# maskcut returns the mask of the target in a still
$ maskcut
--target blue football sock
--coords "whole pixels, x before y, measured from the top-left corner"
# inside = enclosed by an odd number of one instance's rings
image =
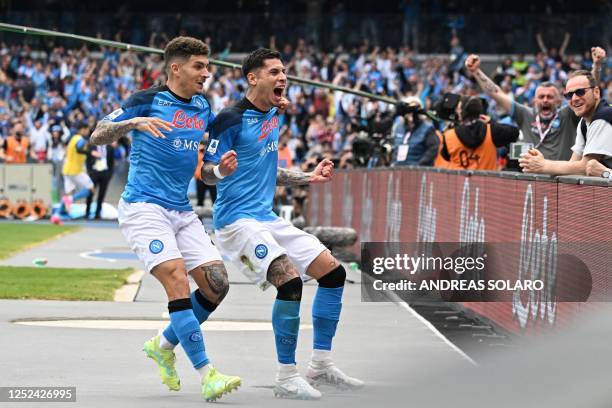
[[[314,349],[327,350],[331,350],[332,342],[339,319],[342,306],[342,297],[344,286],[333,288],[323,287],[319,286],[315,295],[312,309]]]
[[[86,198],[91,192],[89,189],[85,188],[82,189],[73,195],[73,201],[77,201],[81,199]]]
[[[191,300],[194,314],[200,325],[208,319],[209,315],[213,312],[217,305],[215,305],[205,299],[201,294],[197,288],[191,295]],[[179,339],[173,329],[170,323],[164,331],[163,330],[163,335],[168,341],[176,346],[179,342]]]
[[[297,341],[300,319],[299,315],[300,301],[288,301],[276,299],[274,303],[272,314],[272,321],[275,339],[278,361],[283,364],[295,364],[295,353],[297,345]]]
[[[209,363],[209,359],[206,356],[202,333],[198,322],[193,312],[190,299],[186,298],[173,301],[169,303],[170,316],[171,324],[183,348],[196,369],[200,368]]]

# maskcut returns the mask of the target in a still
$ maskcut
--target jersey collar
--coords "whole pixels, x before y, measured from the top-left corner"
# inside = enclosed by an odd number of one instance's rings
[[[263,114],[267,114],[271,111],[264,111],[258,108],[249,100],[245,97],[239,102],[238,106],[243,109],[246,110],[252,110]]]
[[[170,94],[180,101],[184,102],[185,103],[190,103],[191,101],[191,99],[184,98],[180,96],[175,93],[166,85],[164,85],[163,87],[162,85],[162,90],[168,91]]]

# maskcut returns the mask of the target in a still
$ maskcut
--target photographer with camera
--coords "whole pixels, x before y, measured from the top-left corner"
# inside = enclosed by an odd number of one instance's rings
[[[400,108],[396,113],[399,115],[395,118],[392,130],[394,137],[393,160],[393,166],[415,165],[426,166],[433,166],[435,160],[438,153],[439,141],[433,125],[424,119],[422,102],[416,97],[412,96],[405,98],[402,102],[405,104],[406,112],[402,112]]]
[[[444,131],[441,136],[441,147],[435,165],[442,168],[468,170],[498,170],[497,159],[497,148],[508,145],[516,141],[520,131],[512,126],[492,122],[484,113],[483,103],[480,98],[463,96],[456,107],[457,126],[451,128]]]
[[[353,120],[351,123],[351,130],[359,132],[353,140],[352,147],[354,162],[358,167],[365,167],[370,168],[388,166],[392,163],[391,156],[393,148],[393,143],[391,131],[393,125],[394,113],[390,110],[381,111],[376,101],[367,116],[359,121]]]

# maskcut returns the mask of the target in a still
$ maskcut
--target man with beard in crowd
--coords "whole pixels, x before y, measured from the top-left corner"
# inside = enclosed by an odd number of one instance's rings
[[[543,82],[536,88],[534,104],[536,109],[514,102],[510,95],[504,93],[480,68],[480,59],[478,55],[470,55],[465,62],[466,67],[486,94],[493,99],[504,111],[509,112],[510,116],[518,125],[523,135],[522,141],[533,144],[547,160],[569,160],[572,154],[571,148],[574,144],[576,136],[576,129],[579,119],[568,106],[560,108],[562,101],[560,91],[553,82]],[[594,63],[592,71],[595,78],[599,79],[599,71],[606,54],[602,48],[592,47],[592,54]]]

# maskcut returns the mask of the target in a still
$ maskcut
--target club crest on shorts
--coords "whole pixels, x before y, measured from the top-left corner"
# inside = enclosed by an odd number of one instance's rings
[[[255,254],[257,258],[262,259],[266,257],[268,253],[268,249],[265,244],[260,244],[256,246],[255,250]]]
[[[156,239],[154,240],[152,240],[149,245],[149,249],[151,253],[156,254],[160,253],[164,248],[164,245],[160,240]]]

